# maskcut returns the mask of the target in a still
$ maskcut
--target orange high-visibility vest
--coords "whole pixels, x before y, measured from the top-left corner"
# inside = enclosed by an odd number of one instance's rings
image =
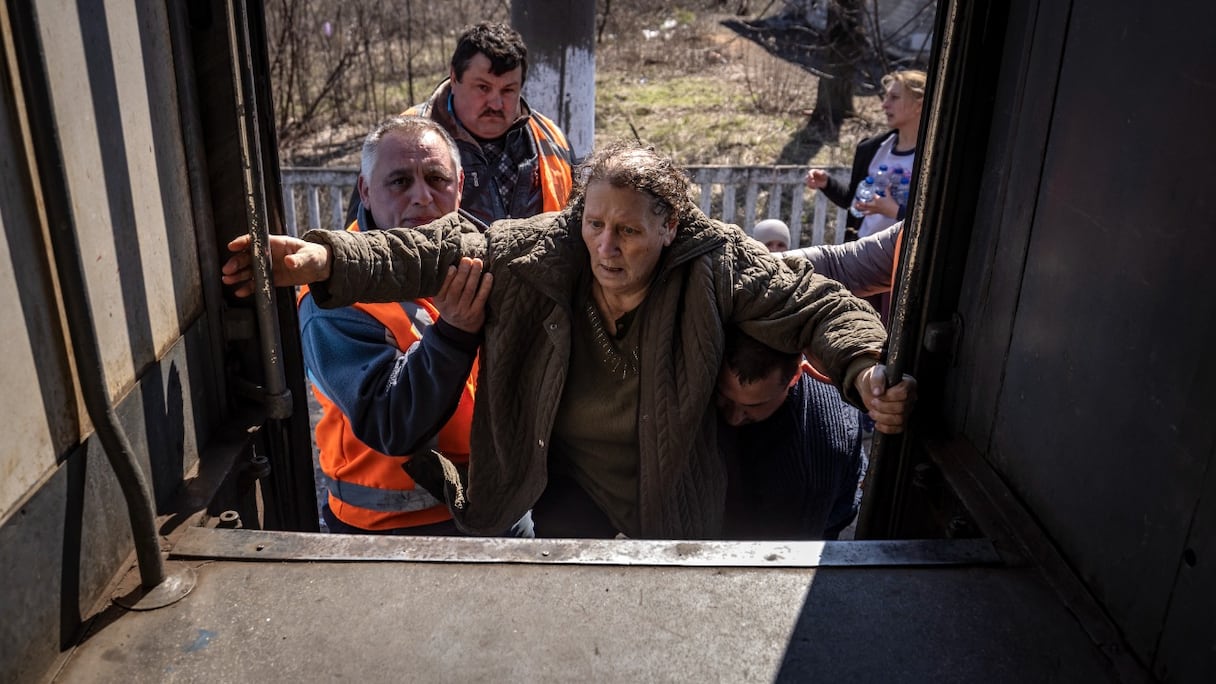
[[[557,125],[546,117],[535,112],[530,115],[529,125],[538,144],[540,184],[542,191],[544,212],[558,211],[564,208],[572,188],[572,172],[569,160],[571,153],[567,139]]]
[[[438,523],[452,518],[446,506],[415,484],[402,468],[408,457],[385,455],[366,445],[355,436],[348,417],[314,384],[312,389],[324,413],[314,429],[320,464],[326,479],[329,505],[335,516],[347,524],[369,530],[386,530]],[[393,303],[355,303],[352,307],[373,317],[390,332],[398,348],[405,352],[421,335],[428,323],[439,319],[439,312],[428,298],[411,302]],[[475,360],[456,411],[440,431],[430,447],[436,449],[456,463],[468,462],[469,438],[479,362]],[[300,289],[297,304],[309,293],[306,286]],[[347,230],[358,231],[357,225],[353,223]]]

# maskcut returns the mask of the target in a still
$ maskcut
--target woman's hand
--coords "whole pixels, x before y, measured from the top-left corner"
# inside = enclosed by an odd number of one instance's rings
[[[855,207],[865,215],[879,214],[888,218],[894,219],[898,218],[899,204],[892,198],[884,195],[867,202],[856,202]]]
[[[807,188],[816,190],[824,188],[828,185],[829,178],[829,174],[822,169],[810,169],[807,174],[805,181]]]
[[[859,374],[854,385],[878,431],[889,434],[902,432],[916,400],[916,381],[912,376],[905,374],[899,382],[888,387],[886,377],[886,366],[877,363]]]
[[[273,282],[274,286],[302,285],[328,279],[330,275],[329,251],[326,246],[282,235],[272,235],[269,239]],[[234,294],[240,297],[246,297],[252,294],[254,287],[249,235],[243,235],[231,241],[228,245],[229,250],[235,253],[222,267],[222,283],[235,286]]]

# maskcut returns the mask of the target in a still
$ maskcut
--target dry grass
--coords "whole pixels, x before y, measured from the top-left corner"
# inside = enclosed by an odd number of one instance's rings
[[[807,119],[802,110],[814,102],[816,78],[801,67],[777,58],[721,23],[735,15],[721,12],[723,3],[705,0],[683,9],[666,9],[653,1],[613,2],[597,51],[596,98],[596,141],[636,136],[686,164],[779,164],[850,165],[856,141],[881,129],[879,101],[871,95],[854,100],[860,116],[847,122],[834,140],[806,127]],[[365,132],[380,115],[401,110],[412,104],[404,87],[380,86],[375,91],[375,107],[384,111],[343,116],[283,144],[281,151],[284,165],[354,166],[357,162],[358,147]],[[442,68],[430,80],[414,71],[415,98],[425,96],[443,74]]]

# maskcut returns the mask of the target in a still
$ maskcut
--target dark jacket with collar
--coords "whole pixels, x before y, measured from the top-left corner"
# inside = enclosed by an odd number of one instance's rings
[[[503,201],[480,143],[458,122],[448,106],[451,90],[449,80],[444,80],[427,100],[406,110],[403,114],[430,118],[444,128],[456,142],[465,179],[462,191],[461,209],[485,223],[509,217],[525,217],[564,208],[573,184],[573,154],[564,133],[551,119],[531,110],[521,97],[521,116],[502,137],[510,158],[519,162],[514,189],[507,202]],[[348,223],[356,219],[361,200],[356,187],[349,201],[346,219]]]
[[[721,533],[727,475],[717,445],[713,396],[724,347],[723,326],[729,323],[770,346],[787,351],[808,350],[830,377],[851,390],[855,377],[876,358],[886,334],[873,309],[807,266],[778,260],[734,226],[718,223],[692,208],[660,262],[642,325],[641,383],[638,413],[640,526],[645,537],[704,538]],[[394,229],[359,235],[330,231],[309,231],[304,239],[329,245],[333,258],[331,279],[312,290],[322,306],[339,306],[354,301],[392,301],[436,294],[448,267],[464,256],[485,257],[494,282],[487,313],[471,440],[472,455],[466,481],[445,463],[446,496],[458,525],[473,533],[494,534],[510,526],[532,506],[546,487],[549,442],[570,361],[572,299],[580,273],[590,261],[580,234],[581,216],[553,212],[528,219],[498,221],[484,235],[454,214],[418,230]]]
[[[463,209],[486,223],[509,217],[526,217],[563,208],[572,187],[572,154],[564,134],[554,122],[531,109],[521,97],[521,117],[504,133],[503,142],[510,157],[520,162],[513,192],[505,204],[499,194],[493,173],[479,143],[456,119],[448,105],[451,90],[450,81],[444,80],[426,101],[407,110],[405,114],[431,118],[445,128],[453,137],[459,149],[465,178],[461,205]]]

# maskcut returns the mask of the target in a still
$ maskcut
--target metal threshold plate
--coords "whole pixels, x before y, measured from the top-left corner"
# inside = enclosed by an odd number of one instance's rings
[[[424,537],[322,534],[234,529],[192,528],[183,532],[170,557],[255,561],[387,561],[473,563],[502,563],[726,567],[773,567],[782,568],[977,565],[999,564],[1001,559],[987,538],[958,540],[896,540],[825,542],[631,540],[537,539],[450,537]]]

